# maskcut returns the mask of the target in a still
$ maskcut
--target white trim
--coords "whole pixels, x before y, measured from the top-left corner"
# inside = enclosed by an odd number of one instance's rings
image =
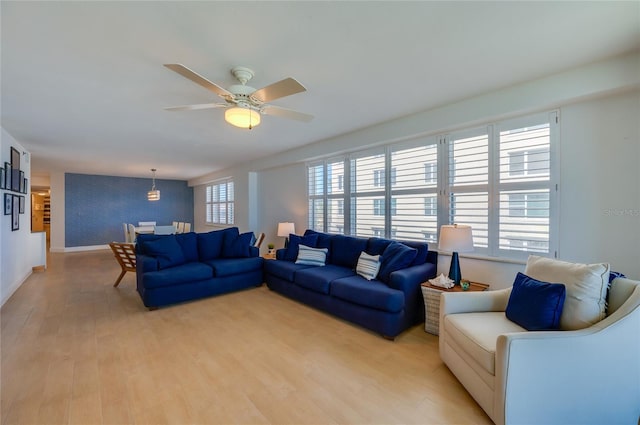
[[[2,299],[0,303],[0,307],[3,306],[20,287],[31,275],[33,273],[32,269],[29,269],[26,274],[23,278],[18,280],[11,285],[7,290],[2,292]]]
[[[59,253],[78,252],[90,251],[101,250],[105,250],[109,249],[109,245],[94,245],[92,246],[86,246],[70,247],[66,247],[62,249],[58,248],[51,248],[50,251]]]

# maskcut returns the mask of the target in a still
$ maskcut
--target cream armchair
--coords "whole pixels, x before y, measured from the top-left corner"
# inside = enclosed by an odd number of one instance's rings
[[[443,293],[441,298],[439,348],[441,358],[467,390],[496,424],[638,424],[640,417],[640,282],[617,277],[612,283],[609,295],[608,314],[606,318],[588,328],[574,331],[545,331],[529,332],[507,319],[504,313],[511,289],[486,292],[462,293]]]

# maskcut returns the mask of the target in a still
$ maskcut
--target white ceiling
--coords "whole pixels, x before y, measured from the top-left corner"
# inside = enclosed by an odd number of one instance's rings
[[[155,2],[1,2],[1,125],[32,153],[32,174],[45,175],[53,171],[148,177],[150,168],[158,168],[158,178],[189,179],[248,160],[255,159],[382,122],[638,49],[640,42],[640,2]],[[163,107],[221,100],[210,92],[162,66],[166,63],[182,63],[225,88],[235,82],[229,70],[238,65],[250,67],[257,73],[250,85],[259,88],[291,75],[300,81],[309,91],[274,101],[276,105],[316,115],[311,124],[264,116],[261,125],[253,130],[242,130],[225,123],[221,109],[169,113]]]

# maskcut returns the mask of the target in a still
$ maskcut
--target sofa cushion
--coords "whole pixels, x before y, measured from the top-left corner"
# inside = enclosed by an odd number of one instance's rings
[[[596,264],[589,264],[571,263],[548,258],[530,255],[525,270],[525,274],[539,281],[563,283],[566,288],[566,296],[560,322],[560,328],[564,330],[575,330],[588,327],[601,320],[605,317],[605,301],[610,269],[609,264],[604,263]]]
[[[171,286],[187,283],[192,283],[197,281],[209,279],[213,277],[213,269],[204,263],[192,262],[162,270],[145,273],[143,279],[144,287],[148,289]]]
[[[290,234],[289,238],[289,242],[284,255],[284,260],[289,261],[295,262],[297,258],[298,254],[298,248],[300,244],[305,245],[309,247],[316,247],[316,243],[318,238],[318,234],[312,234],[304,236],[300,236],[292,234]]]
[[[392,240],[375,237],[368,238],[366,252],[371,255],[382,255],[387,246],[393,242]]]
[[[177,241],[180,245],[182,249],[183,254],[185,258],[185,262],[195,262],[199,261],[199,257],[197,241],[197,235],[193,231],[188,233],[176,234],[175,237]]]
[[[250,247],[250,243],[253,233],[251,232],[240,234],[239,233],[237,228],[231,228],[234,229],[225,233],[223,241],[222,252],[222,258],[247,258],[251,256]]]
[[[326,248],[330,249],[332,235],[325,233],[315,231],[311,229],[307,229],[304,234],[304,236],[313,235],[317,235],[317,241],[314,247],[319,248]]]
[[[314,266],[298,264],[289,261],[281,260],[270,260],[264,262],[264,271],[269,274],[293,283],[295,275],[297,271],[307,269]]]
[[[382,257],[381,266],[378,275],[378,279],[389,284],[390,274],[395,271],[404,268],[409,267],[414,260],[417,254],[417,250],[398,242],[394,242],[389,244],[383,253]]]
[[[507,319],[504,312],[481,312],[479,313],[470,313],[450,314],[445,316],[443,325],[448,337],[450,338],[485,370],[491,375],[495,375],[495,354],[498,336],[506,333],[517,332],[525,332],[526,330],[515,323]]]
[[[203,233],[197,233],[197,242],[200,262],[220,257],[221,256],[224,237],[224,234],[231,229],[224,229]]]
[[[370,255],[363,251],[360,255],[357,264],[356,269],[356,273],[366,279],[371,280],[376,278],[380,267],[380,255]]]
[[[416,256],[410,265],[411,266],[420,265],[425,263],[427,258],[428,252],[428,244],[424,242],[410,241],[399,241],[403,244],[411,248],[415,248],[417,251]]]
[[[360,253],[366,250],[367,244],[367,239],[349,236],[339,235],[333,235],[331,241],[331,264],[346,267],[353,270],[355,269]]]
[[[298,255],[295,264],[304,264],[314,266],[324,266],[326,263],[326,257],[328,252],[328,248],[314,248],[301,244],[299,246]]]
[[[296,271],[294,278],[294,282],[300,286],[322,294],[329,294],[329,290],[331,282],[340,278],[354,275],[353,271],[344,267],[333,265],[328,265],[320,267],[313,267],[306,269]]]
[[[144,246],[144,251],[149,255],[157,258],[159,269],[164,269],[184,264],[186,261],[180,245],[177,241],[174,235],[165,235],[156,239],[142,242]]]
[[[331,296],[356,304],[392,313],[400,312],[403,309],[405,302],[404,292],[390,288],[383,283],[377,280],[367,280],[360,276],[352,276],[334,280],[331,284]]]
[[[263,263],[263,257],[252,257],[250,258],[220,258],[206,261],[205,263],[213,269],[213,276],[218,277],[228,276],[251,272],[262,269]]]
[[[561,315],[565,298],[565,286],[562,284],[557,284],[541,282],[522,273],[517,273],[510,295],[505,312],[507,318],[530,331],[547,330],[553,330],[558,329]]]

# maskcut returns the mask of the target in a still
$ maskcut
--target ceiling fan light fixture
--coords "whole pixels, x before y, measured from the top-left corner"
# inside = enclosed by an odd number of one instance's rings
[[[240,128],[250,129],[259,125],[261,121],[261,118],[259,113],[253,109],[240,107],[233,107],[225,110],[225,119],[228,123]]]

